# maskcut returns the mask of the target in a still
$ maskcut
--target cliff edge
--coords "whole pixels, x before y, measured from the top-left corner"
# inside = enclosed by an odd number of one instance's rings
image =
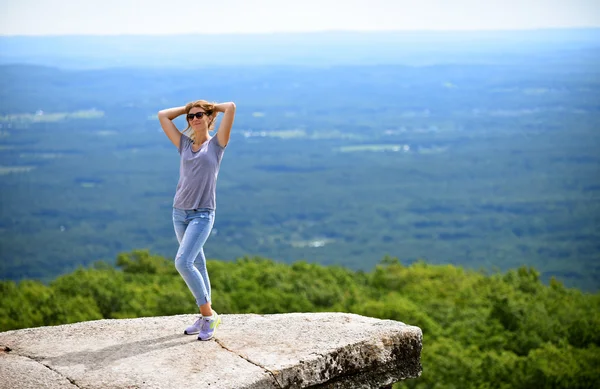
[[[396,321],[382,320],[347,313],[290,313],[266,315],[244,314],[221,315],[223,321],[212,341],[199,341],[195,335],[183,336],[183,329],[198,317],[193,315],[100,320],[65,325],[0,332],[0,388],[17,388],[162,388],[268,389],[293,388],[382,388],[404,379],[418,377],[421,373],[420,355],[422,347],[422,333],[419,328]]]

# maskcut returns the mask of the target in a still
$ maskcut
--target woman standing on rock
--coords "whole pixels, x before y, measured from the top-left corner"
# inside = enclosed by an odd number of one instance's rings
[[[175,260],[175,266],[195,298],[200,311],[201,317],[193,324],[185,329],[184,334],[198,334],[198,340],[208,340],[212,338],[221,321],[220,317],[211,307],[211,289],[203,247],[210,234],[214,222],[216,207],[216,185],[220,164],[225,148],[228,144],[237,106],[232,102],[218,104],[199,99],[184,106],[161,110],[158,114],[159,121],[166,135],[179,150],[180,158],[180,173],[173,204],[173,223],[179,246]],[[174,124],[172,120],[183,114],[186,114],[187,127],[182,134]],[[214,129],[216,117],[220,112],[224,113],[216,135],[210,136],[209,131]]]

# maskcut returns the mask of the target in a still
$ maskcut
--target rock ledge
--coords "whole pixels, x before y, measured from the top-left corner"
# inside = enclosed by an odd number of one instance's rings
[[[273,389],[290,388],[382,388],[404,379],[418,377],[421,373],[420,355],[422,346],[422,333],[419,328],[396,321],[382,320],[347,313],[290,313],[267,315],[242,314],[221,316],[223,321],[213,340],[204,342],[191,335],[183,335],[183,329],[197,319],[197,315],[184,315],[113,320],[102,320],[48,327],[31,328],[0,333],[0,388],[7,388],[159,388]]]

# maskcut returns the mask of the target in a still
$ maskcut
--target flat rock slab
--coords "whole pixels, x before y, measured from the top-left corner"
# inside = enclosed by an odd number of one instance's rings
[[[178,388],[250,389],[255,388],[380,388],[405,379],[418,377],[421,373],[420,355],[422,346],[422,333],[419,328],[396,321],[382,320],[347,313],[290,313],[267,315],[221,315],[222,323],[212,341],[199,341],[195,335],[183,336],[183,329],[197,319],[197,315],[183,315],[129,319],[91,321],[59,326],[31,328],[0,333],[0,388]]]

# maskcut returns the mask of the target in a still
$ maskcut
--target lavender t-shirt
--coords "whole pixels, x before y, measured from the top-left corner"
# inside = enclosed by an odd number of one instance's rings
[[[225,148],[218,143],[217,135],[212,137],[201,145],[201,148],[197,151],[192,151],[192,140],[187,136],[182,134],[179,147],[180,159],[180,177],[177,186],[173,206],[176,208],[188,210],[203,208],[216,210],[216,184],[221,161]]]

